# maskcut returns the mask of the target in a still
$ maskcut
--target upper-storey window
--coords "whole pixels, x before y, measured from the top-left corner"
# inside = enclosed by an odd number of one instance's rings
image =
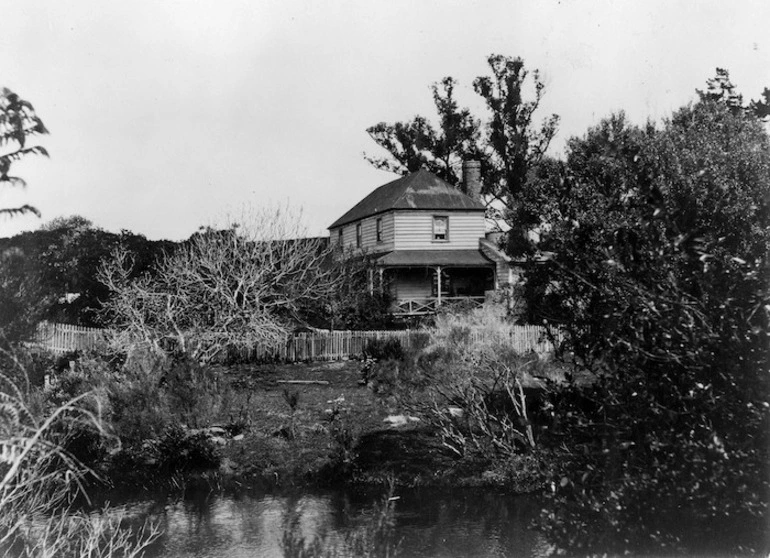
[[[382,218],[378,218],[376,221],[376,240],[378,243],[382,242]]]
[[[344,239],[343,232],[344,228],[342,227],[340,227],[338,231],[338,244],[341,248],[343,245],[343,237]]]
[[[433,241],[448,241],[448,216],[433,216]]]
[[[361,227],[363,226],[359,222],[356,226],[356,246],[357,248],[361,248],[362,242],[362,231]]]

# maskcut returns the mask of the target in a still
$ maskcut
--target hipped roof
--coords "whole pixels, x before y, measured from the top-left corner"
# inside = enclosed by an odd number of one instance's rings
[[[391,210],[459,210],[484,211],[486,207],[481,203],[473,199],[440,178],[424,169],[420,170],[379,187],[367,196],[332,224],[329,229],[335,228],[363,218]]]

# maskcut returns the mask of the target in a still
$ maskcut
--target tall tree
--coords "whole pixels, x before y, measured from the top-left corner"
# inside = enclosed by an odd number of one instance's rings
[[[450,77],[446,77],[439,83],[433,84],[431,88],[439,122],[437,131],[426,117],[416,116],[410,121],[391,124],[382,122],[367,129],[368,133],[377,144],[389,153],[386,157],[364,156],[372,165],[380,169],[399,174],[405,174],[417,171],[423,167],[455,186],[459,183],[463,156],[478,153],[478,145],[480,122],[472,116],[468,108],[459,108],[454,93],[457,81]]]
[[[0,185],[5,184],[20,187],[26,187],[26,182],[19,177],[9,175],[10,169],[13,162],[21,159],[27,155],[34,154],[48,156],[46,149],[38,145],[28,146],[28,138],[32,136],[49,133],[42,121],[36,114],[33,105],[5,87],[0,92]],[[0,215],[16,215],[31,213],[40,216],[39,211],[33,206],[26,204],[18,207],[6,208],[0,208]]]
[[[25,277],[22,270],[27,268],[29,263],[26,259],[23,252],[18,249],[0,249],[0,342],[4,343],[27,339],[31,336],[41,313],[47,301],[40,294],[40,287],[36,277]],[[29,136],[48,133],[42,121],[36,114],[32,105],[7,88],[1,88],[0,93],[0,187],[7,185],[19,187],[26,187],[25,181],[19,177],[9,175],[12,163],[30,154],[49,155],[42,146],[27,146],[27,140]],[[33,206],[26,204],[16,207],[0,207],[0,216],[13,216],[31,213],[40,216],[39,211]]]
[[[531,73],[531,100],[525,100],[529,75],[522,59],[493,55],[487,59],[492,75],[477,78],[474,82],[474,89],[485,100],[490,116],[486,128],[485,163],[482,170],[486,185],[485,191],[502,203],[505,209],[504,217],[509,229],[507,236],[507,251],[515,257],[533,253],[532,237],[543,223],[538,211],[532,211],[532,200],[538,198],[540,190],[535,176],[541,169],[541,165],[547,164],[546,153],[558,127],[559,117],[553,114],[538,125],[534,119],[545,92],[545,86],[540,79],[538,69]]]
[[[765,121],[770,115],[770,89],[765,87],[759,99],[752,100],[748,105],[744,105],[743,98],[730,78],[728,70],[723,68],[716,68],[716,73],[714,77],[707,80],[707,88],[704,90],[696,90],[701,101],[712,101],[719,102],[727,106],[731,111],[736,112],[744,111],[749,113],[760,120]]]
[[[559,118],[555,114],[538,123],[534,119],[546,90],[537,70],[530,73],[521,58],[491,55],[487,60],[491,75],[478,77],[473,83],[475,92],[484,99],[487,113],[483,119],[474,117],[467,108],[460,109],[453,93],[458,81],[448,76],[432,87],[439,125],[437,132],[427,118],[419,115],[410,121],[392,124],[380,123],[367,130],[373,139],[388,152],[388,157],[366,157],[375,167],[404,175],[424,167],[453,184],[460,184],[461,164],[464,159],[478,159],[482,164],[483,193],[489,203],[490,217],[508,222],[510,251],[516,255],[532,251],[530,236],[541,224],[528,199],[540,195],[529,191],[530,180],[541,164],[550,164],[545,154],[557,130]]]
[[[554,114],[542,122],[538,128],[533,116],[540,106],[546,87],[540,79],[538,69],[532,72],[533,97],[528,102],[525,98],[529,72],[525,68],[524,61],[518,57],[513,58],[500,55],[492,55],[487,60],[492,75],[479,77],[473,83],[475,91],[485,100],[489,115],[486,127],[485,151],[489,160],[489,166],[485,175],[488,192],[498,195],[509,205],[520,196],[527,182],[529,171],[542,160],[556,132],[559,118]]]

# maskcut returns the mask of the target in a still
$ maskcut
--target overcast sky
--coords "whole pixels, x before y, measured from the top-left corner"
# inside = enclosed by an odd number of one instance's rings
[[[622,108],[637,123],[666,116],[692,99],[718,66],[726,68],[746,99],[755,98],[770,84],[770,1],[613,1],[577,0],[487,1],[383,0],[371,1],[226,0],[39,1],[3,2],[0,38],[0,83],[32,102],[52,134],[39,141],[49,149],[50,159],[31,157],[16,165],[13,172],[29,182],[25,192],[0,191],[0,208],[29,202],[43,211],[42,221],[30,216],[0,221],[0,237],[35,228],[54,217],[78,214],[109,230],[129,229],[153,239],[181,239],[243,206],[285,203],[303,207],[309,234],[326,234],[326,227],[374,188],[397,177],[370,167],[362,153],[380,153],[364,129],[378,122],[411,119],[415,114],[434,115],[429,85],[449,74],[460,80],[459,102],[481,109],[470,82],[486,71],[486,57],[493,53],[523,57],[528,68],[538,68],[548,88],[541,116],[556,112],[562,118],[554,153],[558,155],[567,137],[581,134],[603,117]]]

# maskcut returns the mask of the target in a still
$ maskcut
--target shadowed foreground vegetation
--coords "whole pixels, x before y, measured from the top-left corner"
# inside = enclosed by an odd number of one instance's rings
[[[498,317],[479,313],[441,316],[423,346],[406,351],[395,341],[371,342],[362,360],[318,364],[201,366],[180,356],[172,357],[139,347],[124,355],[72,355],[60,363],[49,388],[29,387],[40,409],[59,407],[79,396],[90,414],[100,417],[100,429],[87,421],[68,422],[58,430],[60,448],[73,458],[91,465],[110,484],[136,490],[183,490],[188,487],[254,486],[262,488],[343,485],[410,486],[495,486],[509,491],[554,494],[554,506],[570,481],[570,466],[581,440],[568,438],[570,413],[586,413],[594,403],[582,394],[596,385],[589,375],[576,374],[574,365],[511,352],[491,334],[487,343],[470,343],[473,329],[494,327]],[[653,535],[666,543],[666,553],[687,553],[701,545],[704,526],[718,534],[725,552],[753,552],[768,546],[762,535],[762,514],[736,513],[734,522],[701,520],[691,513],[692,529],[681,529],[681,522],[672,523],[693,500],[671,493],[653,509],[671,505],[667,524],[638,508],[636,533]],[[38,358],[27,361],[36,382],[57,363]],[[650,552],[654,544],[636,541],[616,542],[608,532],[604,541]],[[762,477],[746,489],[762,491]],[[607,445],[606,457],[625,448]],[[543,525],[548,536],[552,533],[547,514]],[[594,521],[575,512],[574,521]],[[559,513],[550,506],[543,514]],[[83,481],[96,488],[94,478]],[[712,536],[707,549],[715,550]]]
[[[141,556],[144,549],[159,535],[153,526],[147,525],[135,531],[127,531],[122,525],[122,517],[105,509],[92,513],[82,511],[73,504],[80,497],[87,497],[86,486],[95,477],[93,472],[67,449],[71,432],[88,430],[108,444],[113,438],[103,420],[97,400],[88,391],[57,405],[45,400],[38,389],[30,385],[21,362],[13,355],[3,351],[0,355],[2,364],[0,400],[0,546],[1,555],[25,558],[82,557],[115,557],[130,558]]]

